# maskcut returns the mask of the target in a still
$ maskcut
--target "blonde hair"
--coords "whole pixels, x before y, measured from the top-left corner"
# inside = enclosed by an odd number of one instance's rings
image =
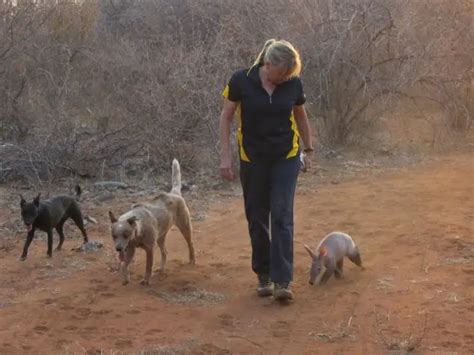
[[[252,66],[259,66],[263,65],[265,61],[269,61],[275,65],[282,65],[287,68],[288,78],[299,76],[301,71],[301,60],[298,52],[290,42],[283,40],[268,39],[265,43],[256,60]]]

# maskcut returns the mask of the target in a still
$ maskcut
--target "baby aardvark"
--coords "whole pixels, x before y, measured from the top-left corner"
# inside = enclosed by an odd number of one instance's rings
[[[306,244],[304,246],[310,255],[312,259],[310,274],[309,284],[313,285],[321,271],[323,265],[325,269],[320,281],[320,284],[325,284],[334,272],[336,278],[342,278],[344,257],[346,256],[355,264],[359,266],[363,270],[362,262],[359,251],[351,237],[347,234],[340,232],[332,232],[324,237],[316,249],[316,254]]]

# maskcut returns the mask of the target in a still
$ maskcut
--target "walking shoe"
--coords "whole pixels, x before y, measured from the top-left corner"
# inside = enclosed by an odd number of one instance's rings
[[[269,275],[260,274],[259,276],[258,274],[258,284],[257,293],[259,297],[263,297],[270,296],[273,294],[273,290]]]
[[[292,300],[293,298],[293,293],[290,287],[289,282],[278,282],[280,283],[275,283],[275,285],[274,296],[275,300],[285,301],[286,300]]]

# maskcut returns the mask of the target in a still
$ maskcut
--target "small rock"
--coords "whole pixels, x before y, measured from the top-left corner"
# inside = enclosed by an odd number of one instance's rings
[[[115,198],[114,194],[108,191],[105,191],[97,195],[96,200],[102,202],[114,199]]]
[[[103,244],[100,242],[94,241],[90,241],[92,242],[84,243],[79,247],[71,249],[75,251],[90,252],[94,252],[103,247]]]

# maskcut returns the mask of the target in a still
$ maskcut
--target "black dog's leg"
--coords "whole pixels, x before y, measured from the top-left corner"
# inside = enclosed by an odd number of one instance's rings
[[[28,250],[31,243],[33,239],[34,235],[34,229],[29,232],[28,232],[26,240],[24,246],[22,254],[20,260],[23,261],[27,258]]]
[[[57,225],[56,230],[58,234],[60,239],[57,247],[56,250],[59,251],[61,250],[63,243],[65,239],[63,228],[65,221],[66,220],[63,220]]]
[[[48,241],[47,239],[48,245],[47,254],[50,258],[52,257],[53,241],[53,232],[54,231],[50,230],[47,232],[48,236]]]
[[[69,215],[70,217],[75,223],[80,230],[83,236],[84,243],[88,243],[88,238],[87,233],[84,227],[83,217],[80,209],[78,205],[76,204],[72,204],[69,210]]]

